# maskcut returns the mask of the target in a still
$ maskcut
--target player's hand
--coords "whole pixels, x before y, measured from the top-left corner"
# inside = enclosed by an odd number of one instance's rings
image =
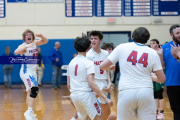
[[[35,43],[33,42],[31,43],[27,45],[26,44],[26,48],[30,48],[31,47],[32,48],[34,44],[35,46]]]
[[[117,65],[111,65],[109,70],[115,70],[115,66]]]
[[[174,55],[172,56],[177,58],[177,56],[180,52],[180,46],[178,45],[177,47],[175,43],[174,44],[173,42],[174,46],[170,44],[171,46],[171,54]]]
[[[113,105],[113,103],[110,99],[106,98],[105,101],[111,108]]]
[[[105,91],[109,93],[112,89],[111,87],[111,83],[109,83],[104,89]]]
[[[100,97],[99,96],[98,94],[94,92],[96,98]]]
[[[159,48],[157,44],[154,44],[152,48],[157,52],[159,56],[162,56],[163,54],[163,50],[161,45],[160,48]]]
[[[36,35],[37,37],[41,37],[44,36],[40,33],[37,33]]]
[[[152,80],[156,82],[157,81],[157,77],[155,73],[151,72],[151,76]]]
[[[56,58],[56,62],[60,61],[58,60],[60,59]]]

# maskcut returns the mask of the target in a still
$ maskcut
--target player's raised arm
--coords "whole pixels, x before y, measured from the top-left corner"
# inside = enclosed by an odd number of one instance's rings
[[[34,41],[38,47],[39,46],[45,44],[49,43],[48,42],[48,39],[41,34],[39,33],[37,33],[36,36],[41,38],[41,40],[36,40]]]
[[[104,99],[105,102],[109,104],[110,107],[113,106],[113,102],[104,95],[99,88],[95,82],[94,78],[94,74],[90,74],[88,75],[87,76],[87,77],[89,85],[95,93],[99,96]]]
[[[24,53],[27,48],[32,47],[35,43],[34,42],[27,45],[28,44],[22,44],[18,46],[18,47],[14,52],[15,55],[22,54]]]

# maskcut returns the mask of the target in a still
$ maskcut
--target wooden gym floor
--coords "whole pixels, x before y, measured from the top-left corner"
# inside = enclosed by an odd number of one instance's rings
[[[66,86],[67,85],[62,85],[60,90],[52,90],[52,86],[50,85],[44,85],[44,86],[40,88],[40,91],[37,98],[36,99],[33,108],[34,111],[37,116],[38,120],[69,120],[71,119],[73,115],[75,110],[74,106],[73,106],[69,96],[70,94]],[[10,89],[5,87],[1,85],[0,88],[0,120],[25,120],[24,115],[24,113],[27,109],[26,100],[26,94],[25,87],[21,85],[12,86]],[[164,108],[165,114],[165,120],[173,120],[173,116],[168,99],[166,93],[165,96],[165,110]],[[117,109],[116,107],[117,103],[117,95],[118,91],[116,86],[115,88],[111,93],[111,98],[114,103],[114,105],[111,109],[112,113],[116,115]]]

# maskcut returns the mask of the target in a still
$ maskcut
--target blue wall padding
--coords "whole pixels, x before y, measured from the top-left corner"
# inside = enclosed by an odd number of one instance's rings
[[[58,41],[62,44],[61,45],[60,51],[62,52],[64,65],[68,65],[72,58],[73,53],[77,53],[75,49],[74,48],[74,39],[49,39],[49,42],[47,44],[40,46],[41,50],[42,57],[43,56],[48,56],[52,48],[54,48],[54,44],[57,40]],[[14,55],[14,50],[21,44],[23,43],[23,40],[0,40],[0,54],[1,56],[4,52],[5,53],[6,46],[10,46],[11,50],[12,51]],[[15,64],[13,69],[12,76],[12,84],[22,84],[22,79],[21,81],[19,73],[21,65],[19,64]],[[42,83],[51,83],[52,77],[52,68],[51,64],[45,64],[45,67],[44,74],[42,79]],[[0,65],[0,84],[4,84],[3,72],[3,68],[1,63]],[[66,77],[61,77],[61,84],[66,84]],[[50,59],[48,63],[52,63],[50,61]],[[65,72],[67,71],[63,71],[61,72]]]

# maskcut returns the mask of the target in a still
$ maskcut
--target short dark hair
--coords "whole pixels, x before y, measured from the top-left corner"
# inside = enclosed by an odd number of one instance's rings
[[[140,28],[136,28],[133,32],[132,37],[134,42],[143,43],[147,43],[148,39],[149,41],[150,34],[148,30],[144,27],[138,27]]]
[[[107,50],[105,49],[109,48],[112,48],[113,51],[114,47],[114,44],[112,43],[103,43],[102,47],[101,45],[101,49]]]
[[[98,36],[100,40],[103,39],[103,35],[102,32],[98,31],[94,30],[96,31],[92,31],[89,33],[89,37],[91,37],[91,35],[96,36]]]
[[[155,43],[159,44],[159,41],[157,39],[153,39],[150,41],[157,42]]]
[[[180,27],[178,24],[174,24],[176,25],[172,25],[169,30],[170,33],[173,33],[173,29],[175,29],[179,27]]]
[[[91,41],[90,41],[88,36],[85,36],[81,37],[77,37],[74,42],[74,47],[76,50],[76,51],[80,52],[84,52],[90,47]]]

